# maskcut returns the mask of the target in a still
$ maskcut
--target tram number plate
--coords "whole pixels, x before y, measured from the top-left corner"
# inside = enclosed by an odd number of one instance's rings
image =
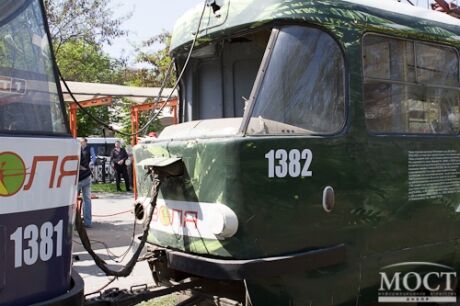
[[[10,240],[14,242],[14,267],[19,268],[33,265],[39,261],[46,262],[51,260],[56,257],[61,257],[63,252],[63,220],[59,220],[57,224],[48,221],[40,225],[30,224],[24,227],[18,227],[10,236]]]
[[[313,174],[310,168],[313,158],[313,152],[309,149],[302,149],[304,150],[296,149],[289,150],[281,149],[276,150],[271,150],[264,156],[268,161],[268,178],[281,178],[290,177],[294,178],[303,177],[312,177]]]

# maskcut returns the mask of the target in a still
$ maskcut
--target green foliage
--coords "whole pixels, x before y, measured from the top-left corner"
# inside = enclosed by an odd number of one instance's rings
[[[125,102],[124,105],[120,106],[118,113],[119,115],[117,122],[121,123],[122,127],[121,131],[127,134],[131,134],[131,121],[130,112],[131,108],[130,107],[131,103],[126,99],[121,99]],[[144,130],[146,131],[138,136],[142,137],[144,134],[148,134],[150,132],[156,132],[157,134],[162,131],[164,127],[163,127],[158,118],[156,119]],[[147,112],[143,112],[139,113],[139,128],[142,128],[148,122],[152,115],[151,111]],[[119,135],[119,137],[124,139],[126,143],[131,143],[131,138],[127,136]]]
[[[133,85],[143,86],[160,87],[166,76],[168,68],[173,60],[169,54],[169,50],[171,43],[171,34],[167,32],[159,34],[144,42],[142,47],[137,50],[138,52],[136,59],[138,63],[147,65],[148,69],[139,69],[131,81]],[[176,80],[174,73],[171,73],[166,83],[166,87],[172,87]]]
[[[92,119],[87,114],[80,110],[77,110],[77,124],[78,136],[82,137],[86,137],[94,135],[97,136],[103,136],[103,127]],[[93,107],[84,109],[93,116],[104,122],[110,123],[108,107],[106,106],[101,106],[97,107]]]
[[[120,84],[124,81],[121,73],[122,63],[109,57],[108,55],[104,53],[99,45],[88,43],[82,40],[77,41],[70,41],[62,45],[61,49],[57,57],[57,63],[64,77],[68,81],[74,81],[98,83],[111,83]]]
[[[94,193],[104,192],[107,193],[115,193],[117,192],[115,183],[93,183],[91,186],[91,192]]]
[[[150,124],[148,126],[145,130],[144,134],[148,134],[150,132],[156,132],[157,134],[161,132],[163,129],[164,128],[160,122],[159,119],[157,119]],[[146,112],[139,115],[139,127],[142,128],[150,119],[152,115],[152,112]]]
[[[123,81],[123,75],[122,71],[123,65],[120,61],[114,60],[104,53],[99,45],[88,43],[82,40],[76,41],[69,41],[62,45],[60,51],[57,55],[57,63],[64,77],[68,81],[72,81],[98,83],[108,83],[121,84]],[[80,109],[77,114],[77,127],[79,136],[102,135],[102,127]],[[97,118],[105,122],[110,122],[109,108],[106,106],[101,107],[87,108],[85,110]]]
[[[58,65],[65,79],[69,81],[118,84],[145,87],[160,87],[172,60],[168,52],[171,40],[171,34],[164,32],[143,43],[137,51],[136,63],[143,64],[144,68],[136,69],[128,69],[124,59],[113,59],[102,51],[101,43],[109,43],[114,38],[124,35],[125,33],[121,28],[121,24],[128,16],[116,19],[109,7],[111,1],[93,0],[45,0],[45,5],[47,12]],[[127,99],[115,98],[113,107],[101,107],[87,108],[85,110],[104,122],[118,123],[122,124],[122,132],[131,133],[130,109],[132,102]],[[103,135],[102,127],[83,112],[79,110],[77,116],[78,136]],[[163,128],[158,120],[148,127],[147,132],[152,131],[159,132]],[[140,113],[140,126],[147,122],[151,112]],[[171,87],[176,80],[173,72],[167,81],[166,86]],[[129,137],[123,137],[129,142]]]
[[[88,43],[95,44],[110,43],[112,39],[127,34],[121,28],[121,24],[131,15],[129,14],[120,18],[115,18],[113,12],[110,8],[111,1],[103,0],[45,0],[44,2],[48,17],[48,21],[52,38],[56,53],[59,54],[61,48],[66,42],[77,40],[82,40]]]
[[[176,305],[179,301],[179,300],[175,294],[174,294],[166,296],[157,298],[138,304],[140,306],[171,306]]]
[[[129,18],[129,14],[117,19],[110,8],[111,1],[103,0],[44,0],[51,35],[58,65],[65,79],[70,81],[123,84],[123,61],[113,59],[103,52],[100,46],[104,43],[109,43],[115,38],[127,34],[121,28],[122,22]],[[102,135],[102,127],[88,116],[79,110],[77,114],[78,135],[82,136],[95,135]],[[85,110],[104,122],[109,122],[110,116],[108,107],[94,107]]]
[[[134,69],[126,69],[124,72],[125,85],[145,87],[161,87],[163,81],[166,77],[167,71],[173,59],[169,56],[169,50],[171,39],[171,33],[165,32],[151,38],[143,43],[141,48],[137,48],[136,62],[145,66],[144,68]],[[124,104],[117,113],[124,114],[119,118],[122,125],[122,131],[126,133],[131,133],[131,123],[129,101],[124,99]],[[158,119],[149,125],[141,135],[146,134],[153,131],[159,133],[164,128]],[[149,120],[154,112],[143,112],[139,114],[139,127],[142,128]],[[172,87],[176,80],[173,70],[166,82],[166,87]],[[129,137],[124,136],[125,141],[130,141]],[[153,102],[153,100],[149,100],[148,102]]]

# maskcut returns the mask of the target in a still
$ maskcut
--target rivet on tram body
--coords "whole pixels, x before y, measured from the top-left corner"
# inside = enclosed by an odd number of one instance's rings
[[[324,188],[323,194],[323,198],[322,202],[323,208],[325,211],[325,212],[329,213],[334,209],[335,205],[335,196],[333,188],[330,186],[328,186]]]

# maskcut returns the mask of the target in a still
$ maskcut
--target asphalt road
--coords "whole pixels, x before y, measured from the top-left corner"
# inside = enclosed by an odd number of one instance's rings
[[[94,194],[99,198],[92,200],[93,225],[87,232],[93,247],[97,254],[109,264],[111,268],[120,270],[122,264],[128,262],[131,256],[135,250],[129,250],[127,255],[121,263],[119,264],[120,256],[127,251],[131,243],[133,232],[134,217],[132,210],[134,199],[132,193],[119,193],[115,194],[101,193]],[[74,230],[73,245],[73,266],[83,279],[85,283],[85,294],[97,291],[111,280],[113,277],[107,277],[96,265],[94,261],[82,246],[78,233]],[[126,278],[120,278],[111,283],[106,289],[111,288],[130,289],[133,285],[152,284],[153,280],[147,262],[143,262],[137,263],[132,274]],[[142,226],[138,224],[136,227],[136,238],[142,231]]]

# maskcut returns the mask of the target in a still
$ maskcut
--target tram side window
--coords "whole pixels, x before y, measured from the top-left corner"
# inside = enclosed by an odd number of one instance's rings
[[[248,129],[248,134],[316,134],[325,135],[339,133],[345,125],[345,72],[343,56],[339,46],[329,34],[319,29],[299,26],[287,26],[280,29],[277,35],[275,44],[257,96]]]
[[[57,82],[53,69],[51,51],[44,25],[42,11],[38,0],[28,1],[4,0],[11,3],[2,6],[2,8],[10,8],[10,10],[1,10],[0,15],[0,133],[36,133],[43,134],[66,133],[67,129],[65,125],[64,114],[58,93]]]
[[[460,126],[459,58],[455,48],[419,42],[392,38],[376,35],[366,35],[363,39],[364,102],[366,124],[369,131],[376,133],[420,134],[458,134]]]

